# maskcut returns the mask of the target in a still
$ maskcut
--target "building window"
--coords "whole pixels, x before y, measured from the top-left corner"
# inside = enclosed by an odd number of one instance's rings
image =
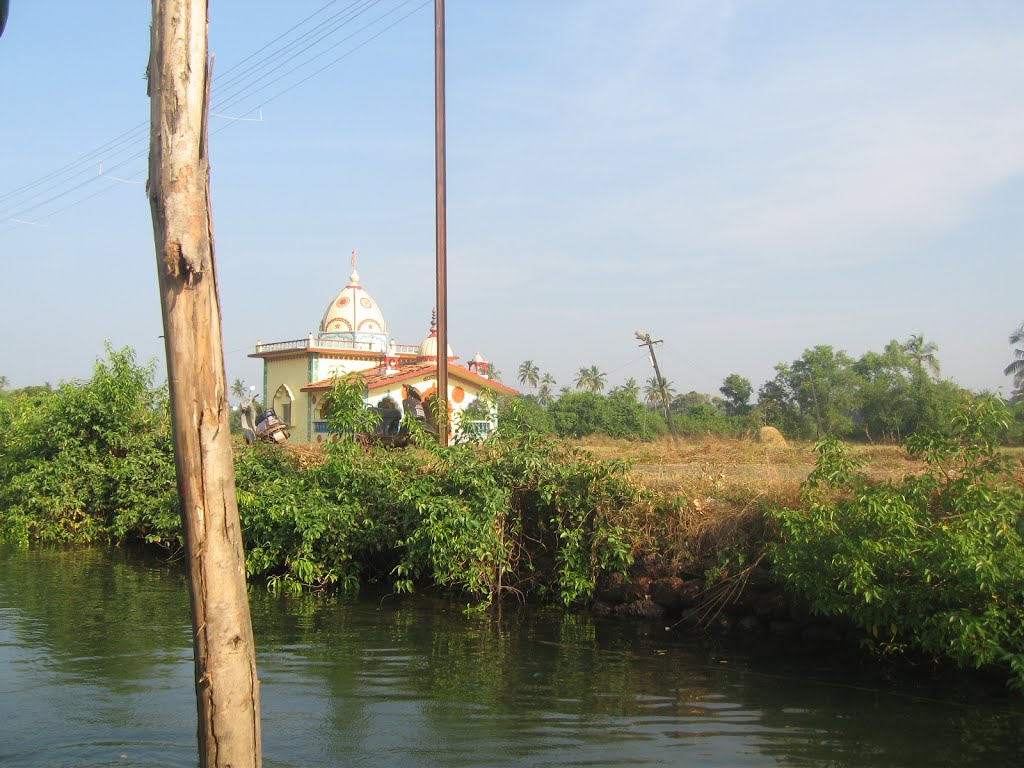
[[[293,400],[290,391],[282,384],[275,393],[273,400],[273,407],[278,416],[288,425],[292,425],[292,404]]]

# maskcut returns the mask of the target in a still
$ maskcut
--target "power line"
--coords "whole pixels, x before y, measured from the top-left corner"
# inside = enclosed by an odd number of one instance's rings
[[[0,203],[5,203],[6,213],[0,213],[0,232],[26,222],[25,216],[103,179],[93,169],[99,159],[108,172],[121,168],[145,156],[147,152],[148,121],[133,127],[111,140],[40,178],[0,195]],[[215,107],[220,111],[232,107],[309,66],[313,62],[340,46],[374,27],[413,1],[407,0],[379,15],[358,29],[287,71],[274,77],[286,64],[342,29],[383,0],[356,0],[319,23],[226,81],[214,76],[214,90],[223,92],[227,83],[249,76],[280,56],[290,53],[289,57],[219,101]],[[353,54],[429,4],[433,0],[426,0],[410,11],[327,63],[251,108],[243,116],[253,113]],[[235,71],[338,2],[333,0],[226,70],[225,74]],[[119,185],[113,184],[78,199],[56,210],[44,214],[44,218],[52,217]],[[228,128],[229,123],[213,132],[217,133]],[[319,35],[312,43],[306,42],[314,35]],[[73,183],[84,176],[85,180]]]
[[[99,155],[110,152],[115,147],[125,142],[136,143],[148,133],[150,122],[145,121],[138,124],[111,140],[98,146],[93,150],[48,174],[26,184],[7,191],[0,196],[0,203],[15,197],[56,178],[80,166],[87,164],[91,167]],[[330,6],[337,4],[338,0],[333,0],[302,19],[299,23],[264,45],[224,71],[224,75],[236,70],[265,49],[287,36]],[[44,193],[39,193],[25,202],[30,202]],[[357,5],[358,0],[350,5]]]

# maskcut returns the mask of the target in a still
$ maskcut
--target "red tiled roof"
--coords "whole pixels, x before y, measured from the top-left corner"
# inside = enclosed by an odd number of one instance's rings
[[[437,367],[434,362],[403,365],[393,373],[385,373],[382,368],[371,369],[356,372],[370,392],[408,381],[420,377],[436,374]],[[505,394],[518,395],[518,391],[494,380],[483,377],[457,364],[449,363],[449,377]],[[323,379],[300,388],[304,392],[312,392],[331,389],[333,379]]]

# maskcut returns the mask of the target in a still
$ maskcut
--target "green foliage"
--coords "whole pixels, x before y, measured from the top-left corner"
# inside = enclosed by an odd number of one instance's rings
[[[250,575],[267,578],[271,586],[297,590],[338,584],[350,590],[366,579],[391,580],[396,591],[411,591],[418,584],[431,583],[467,593],[486,604],[508,593],[553,598],[568,604],[590,598],[599,572],[625,569],[631,561],[632,533],[613,522],[622,507],[636,502],[641,495],[628,480],[624,465],[604,463],[531,433],[503,433],[479,447],[462,445],[403,451],[349,447],[327,453],[323,462],[302,470],[277,446],[260,446],[241,455],[238,462],[239,499]]]
[[[575,383],[576,389],[591,393],[598,393],[604,390],[607,382],[607,375],[595,365],[594,366],[582,367],[578,371]]]
[[[508,432],[531,432],[548,435],[554,434],[555,426],[549,410],[542,407],[538,398],[529,395],[522,397],[506,397],[498,400],[498,415],[499,429]]]
[[[548,410],[554,423],[556,433],[561,436],[578,438],[594,434],[601,431],[604,423],[604,413],[605,397],[596,392],[589,391],[585,392],[568,392],[551,405]]]
[[[725,413],[730,416],[741,416],[749,413],[751,409],[749,402],[753,389],[750,381],[734,372],[725,378],[719,390],[725,398]]]
[[[85,382],[66,382],[56,391],[6,397],[0,415],[0,534],[8,538],[64,542],[118,540],[138,535],[151,542],[175,546],[178,515],[168,409],[165,390],[153,388],[153,366],[138,366],[130,349],[116,350],[107,347],[107,361],[97,361],[92,378]]]
[[[343,377],[333,376],[331,390],[324,395],[324,406],[328,428],[338,439],[330,444],[353,444],[358,433],[367,433],[375,431],[380,422],[380,417],[377,411],[367,408],[365,400],[365,386],[358,374],[349,374]]]
[[[882,651],[917,650],[967,666],[1000,666],[1010,671],[1014,685],[1024,687],[1024,489],[1019,479],[1020,465],[996,448],[1011,419],[1006,405],[996,398],[964,403],[946,431],[923,434],[907,441],[908,450],[926,461],[927,471],[899,482],[871,483],[838,440],[821,442],[819,460],[805,487],[805,510],[780,510],[771,515],[781,539],[769,548],[776,569],[788,588],[807,599],[816,613],[846,617],[864,632],[865,640]]]

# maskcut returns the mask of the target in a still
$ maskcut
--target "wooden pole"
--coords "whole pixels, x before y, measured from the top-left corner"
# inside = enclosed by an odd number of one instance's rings
[[[435,405],[438,409],[437,419],[439,436],[442,445],[448,445],[450,430],[448,403],[448,345],[446,211],[446,145],[445,94],[445,15],[444,0],[435,0],[435,169],[436,191],[436,280],[437,328],[437,398]]]
[[[647,346],[662,398],[666,419],[675,445],[678,446],[679,438],[674,424],[668,395],[666,382],[662,376],[654,351],[654,344],[661,343],[661,339],[656,341],[652,340],[649,334],[644,334],[638,331],[634,334],[641,342],[640,346]]]
[[[149,190],[162,308],[177,479],[185,539],[192,614],[198,722],[199,765],[203,767],[261,767],[259,692],[234,477],[209,193],[209,164],[206,126],[209,95],[206,0],[153,0],[152,44],[148,73],[151,107]]]

